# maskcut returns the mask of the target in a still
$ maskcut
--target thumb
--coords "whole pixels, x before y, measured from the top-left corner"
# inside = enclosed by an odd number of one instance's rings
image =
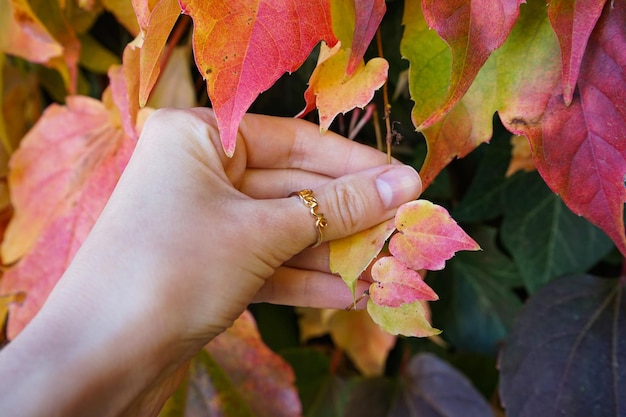
[[[274,232],[277,238],[294,245],[290,251],[296,254],[308,246],[318,243],[320,229],[316,225],[316,220],[324,220],[326,225],[321,228],[321,241],[324,242],[349,236],[392,218],[399,206],[418,197],[421,192],[422,186],[419,175],[413,168],[403,165],[385,165],[340,177],[312,190],[308,205],[306,199],[296,197],[273,200],[282,207],[276,209],[283,214]],[[313,209],[310,204],[313,200],[317,204]]]

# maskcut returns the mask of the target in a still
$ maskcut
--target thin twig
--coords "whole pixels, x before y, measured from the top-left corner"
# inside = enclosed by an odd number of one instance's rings
[[[386,129],[386,136],[385,138],[387,154],[387,162],[391,164],[391,149],[393,136],[391,123],[390,119],[391,107],[388,96],[388,90],[387,81],[383,85],[383,95],[384,113],[384,117]],[[378,54],[381,58],[384,57],[383,52],[381,31],[379,26],[376,33],[376,39]]]

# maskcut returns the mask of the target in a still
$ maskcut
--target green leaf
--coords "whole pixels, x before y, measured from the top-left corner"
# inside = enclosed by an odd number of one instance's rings
[[[81,45],[79,64],[81,65],[90,71],[100,74],[106,74],[109,69],[112,65],[121,65],[121,59],[103,46],[95,39],[88,35],[81,35],[79,38]]]
[[[291,349],[283,351],[282,356],[292,367],[296,376],[296,382],[302,405],[303,413],[306,417],[342,417],[345,400],[344,390],[346,386],[345,381],[332,374],[330,368],[330,360],[327,355],[318,350],[311,348],[303,348],[301,349]]]
[[[505,206],[505,190],[513,179],[507,179],[505,175],[511,155],[511,148],[509,138],[497,137],[488,144],[480,145],[486,149],[482,156],[476,173],[460,204],[453,209],[452,215],[458,222],[475,222],[493,219],[503,213]]]
[[[601,279],[586,275],[564,277],[553,282],[536,293],[524,308],[509,338],[505,344],[500,359],[501,378],[500,391],[507,415],[519,417],[552,416],[585,417],[593,416],[614,417],[626,415],[626,403],[623,397],[626,387],[626,311],[624,304],[624,284],[612,279]]]
[[[450,267],[441,273],[430,275],[428,281],[440,295],[440,301],[431,304],[435,324],[444,329],[444,336],[460,349],[492,355],[497,352],[499,344],[507,334],[522,303],[511,289],[522,283],[520,275],[514,263],[495,246],[496,230],[488,227],[482,227],[471,232],[484,250],[480,253],[459,253],[451,262]]]
[[[599,229],[583,218],[576,215],[569,210],[558,196],[551,192],[536,172],[522,175],[520,179],[507,189],[506,198],[506,210],[501,232],[504,245],[511,253],[523,277],[527,289],[532,293],[548,282],[563,274],[585,271],[601,259],[613,246],[611,240]]]

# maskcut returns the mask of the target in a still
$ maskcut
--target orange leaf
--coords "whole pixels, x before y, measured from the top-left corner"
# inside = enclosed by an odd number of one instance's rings
[[[149,98],[150,93],[158,79],[161,68],[161,56],[169,35],[181,12],[181,10],[177,0],[160,0],[152,6],[145,1],[140,2],[136,2],[135,7],[141,27],[144,32],[143,41],[137,39],[137,43],[141,48],[139,95],[140,106],[144,106]]]
[[[446,260],[450,259],[458,250],[476,250],[480,249],[477,243],[466,234],[450,216],[448,212],[442,207],[425,200],[417,200],[402,205],[398,210],[395,217],[396,227],[400,233],[393,236],[390,241],[389,248],[391,253],[410,268],[416,270],[424,269],[431,270],[439,270],[444,268]]]
[[[277,79],[286,72],[292,72],[299,68],[315,45],[323,39],[334,45],[336,40],[331,27],[329,6],[327,0],[303,0],[292,2],[273,0],[241,1],[225,0],[202,1],[198,0],[180,0],[183,12],[191,16],[194,22],[193,42],[196,64],[201,74],[207,78],[207,88],[216,116],[224,150],[231,157],[235,148],[237,130],[240,120],[258,95],[273,85]]]
[[[63,47],[56,41],[37,17],[26,0],[12,0],[0,2],[0,25],[3,29],[0,32],[0,51],[21,57],[32,62],[43,63],[47,63],[50,59],[62,55],[63,51]]]

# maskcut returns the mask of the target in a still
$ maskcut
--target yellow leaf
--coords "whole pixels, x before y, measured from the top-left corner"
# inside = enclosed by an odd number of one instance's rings
[[[382,58],[373,58],[365,65],[361,64],[351,76],[346,76],[346,70],[350,56],[350,51],[340,47],[340,42],[333,49],[329,49],[325,44],[321,45],[320,59],[309,81],[309,86],[305,93],[305,97],[307,104],[305,108],[298,116],[302,116],[317,106],[319,112],[320,128],[322,132],[326,131],[336,116],[340,113],[345,113],[357,107],[364,108],[372,99],[376,90],[385,83],[389,66],[386,60]]]
[[[333,314],[329,321],[330,333],[334,343],[344,351],[363,375],[368,376],[379,376],[383,374],[388,354],[395,344],[396,337],[383,330],[376,324],[365,310],[349,311],[338,310]]]
[[[345,238],[336,240],[330,242],[330,268],[333,273],[338,273],[354,294],[356,283],[361,274],[382,249],[387,239],[393,232],[395,228],[393,219],[376,226]]]
[[[424,306],[426,304],[420,300],[411,303],[403,304],[398,307],[389,307],[377,305],[370,298],[367,305],[367,310],[374,321],[386,331],[394,335],[399,335],[418,337],[426,337],[440,334],[441,330],[433,328],[429,322],[427,317],[428,313]]]
[[[524,136],[514,135],[511,137],[512,151],[511,160],[505,176],[509,177],[519,171],[531,172],[536,169],[532,156],[530,145],[528,139]]]

